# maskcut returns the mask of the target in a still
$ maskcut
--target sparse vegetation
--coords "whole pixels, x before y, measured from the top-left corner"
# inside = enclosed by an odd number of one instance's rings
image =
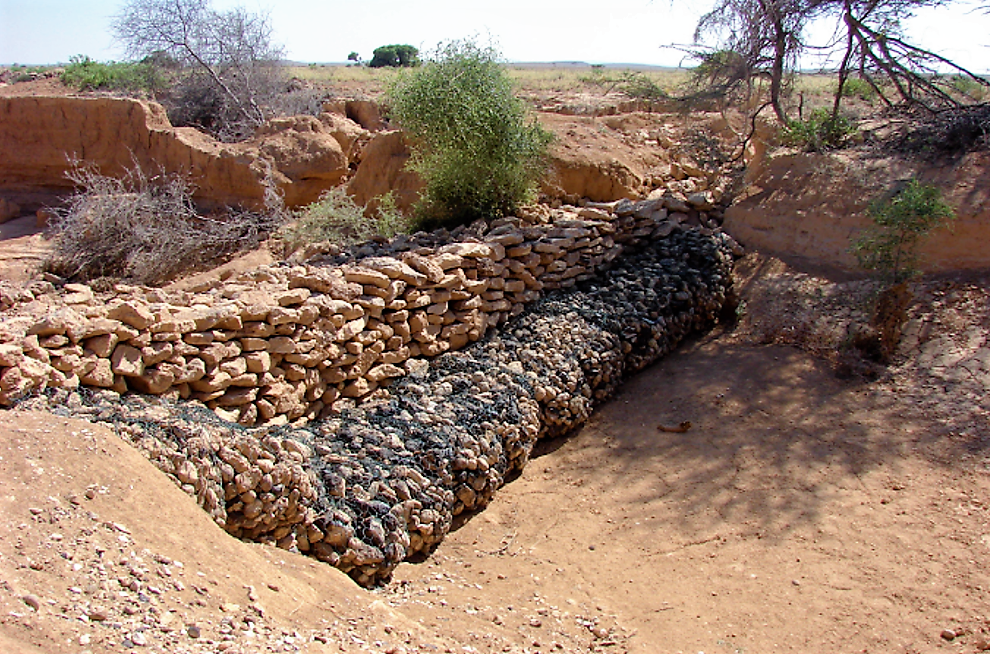
[[[49,69],[44,66],[27,66],[15,64],[10,67],[11,81],[15,83],[31,81],[46,73]]]
[[[89,168],[78,167],[68,176],[80,189],[69,201],[67,208],[57,213],[50,227],[55,246],[46,264],[46,270],[72,280],[91,281],[103,278],[120,279],[149,285],[159,284],[181,274],[215,265],[231,254],[255,247],[283,221],[279,210],[262,213],[229,210],[225,213],[206,216],[200,214],[192,202],[192,189],[187,180],[179,176],[162,174],[150,176],[134,165],[121,180],[104,176]]]
[[[949,78],[949,84],[954,92],[958,94],[967,100],[974,101],[985,101],[990,93],[986,85],[975,79],[962,75],[954,75]]]
[[[863,78],[857,77],[849,77],[844,82],[842,88],[842,96],[846,98],[856,98],[865,102],[871,103],[877,99],[879,95],[878,90]]]
[[[61,75],[61,80],[65,85],[81,90],[103,90],[156,93],[166,89],[168,80],[161,67],[145,62],[132,63],[128,62],[99,62],[82,55],[72,56]]]
[[[639,71],[629,70],[609,71],[602,67],[592,66],[591,73],[580,78],[582,82],[602,88],[605,93],[620,91],[633,98],[656,101],[670,99],[670,94],[659,82],[656,78]]]
[[[273,239],[282,255],[286,256],[310,244],[328,242],[333,245],[342,246],[367,241],[377,237],[392,237],[406,229],[408,221],[396,208],[391,193],[377,199],[377,206],[371,217],[366,216],[364,208],[358,206],[342,187],[334,187],[323,194],[320,199],[297,212],[295,220],[279,230]]]
[[[854,243],[853,249],[860,263],[865,269],[877,271],[882,281],[888,284],[898,284],[917,275],[917,251],[920,241],[933,230],[949,221],[954,215],[953,209],[944,201],[938,188],[912,179],[892,195],[872,204],[868,212],[874,225]]]
[[[511,82],[494,49],[481,47],[470,41],[454,41],[441,46],[426,64],[411,74],[399,77],[388,93],[392,116],[413,138],[414,152],[410,166],[422,176],[426,185],[416,214],[423,226],[465,224],[475,219],[501,216],[534,197],[535,185],[546,172],[546,150],[552,137],[535,121],[527,117],[523,102],[514,96]]]
[[[823,152],[841,147],[848,138],[857,131],[851,120],[840,114],[834,117],[827,109],[821,108],[813,111],[807,120],[797,119],[788,121],[781,133],[782,140],[785,144],[801,148],[810,152]]]

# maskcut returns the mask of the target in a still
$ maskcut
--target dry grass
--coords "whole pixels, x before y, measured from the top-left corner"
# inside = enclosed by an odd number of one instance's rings
[[[674,92],[690,78],[690,71],[683,69],[600,68],[585,65],[555,64],[537,65],[509,64],[508,75],[522,93],[559,93],[602,90],[603,88],[621,85],[630,75],[648,81],[670,93]],[[359,88],[370,94],[376,94],[385,90],[399,72],[395,69],[333,64],[311,64],[307,66],[293,66],[289,68],[289,75],[316,85],[349,88]]]

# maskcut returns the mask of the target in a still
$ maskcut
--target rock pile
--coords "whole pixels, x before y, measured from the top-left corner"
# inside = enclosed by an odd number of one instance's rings
[[[329,417],[406,374],[405,362],[462,348],[517,314],[547,291],[571,287],[589,277],[643,240],[663,237],[688,224],[715,226],[708,214],[713,199],[702,193],[687,197],[670,194],[649,200],[538,210],[461,232],[458,241],[445,243],[436,236],[403,237],[333,257],[323,264],[265,266],[233,279],[209,281],[188,292],[168,294],[159,289],[122,285],[99,297],[87,285],[65,284],[55,303],[43,304],[35,297],[54,287],[42,281],[34,294],[26,290],[16,297],[0,297],[0,307],[8,306],[0,333],[0,406],[45,389],[83,386],[198,401],[228,420],[248,426]]]
[[[589,209],[569,223],[536,227],[541,238],[527,241],[527,230],[508,222],[494,228],[487,241],[456,244],[433,261],[441,269],[446,254],[475,261],[474,272],[508,258],[509,264],[553,246],[570,253],[562,241],[590,239],[582,230],[599,229],[627,219],[633,230],[670,231],[616,261],[607,272],[569,274],[549,283],[578,287],[569,293],[552,293],[524,310],[505,329],[463,349],[432,359],[408,358],[388,393],[375,393],[361,404],[349,403],[335,415],[303,425],[287,425],[250,429],[226,422],[200,408],[132,396],[122,403],[113,392],[57,392],[48,400],[65,410],[112,422],[201,503],[231,534],[299,550],[341,568],[365,586],[385,580],[400,560],[427,553],[445,537],[456,514],[483,508],[506,479],[524,466],[536,441],[580,426],[596,403],[608,397],[623,377],[664,355],[690,332],[713,324],[729,290],[734,243],[726,236],[706,230],[685,230],[654,219],[661,206],[629,203],[602,220]],[[491,252],[495,247],[531,249],[513,257],[469,256],[467,252]],[[478,296],[481,303],[505,300],[495,314],[515,312],[502,287],[502,298]],[[366,266],[359,270],[369,284],[378,270]],[[495,239],[505,233],[522,241],[502,244]],[[465,273],[460,283],[481,281]],[[601,260],[616,250],[602,247]],[[538,279],[524,264],[520,270]],[[567,267],[543,275],[566,273]]]

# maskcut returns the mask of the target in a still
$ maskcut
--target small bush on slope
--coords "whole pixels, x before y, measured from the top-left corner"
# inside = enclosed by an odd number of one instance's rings
[[[379,236],[390,238],[405,229],[407,221],[395,207],[391,193],[379,198],[377,210],[372,218],[366,217],[363,209],[340,187],[334,187],[327,191],[316,201],[300,210],[294,223],[279,230],[275,238],[282,256],[286,257],[306,245],[325,242],[341,246],[367,241]]]

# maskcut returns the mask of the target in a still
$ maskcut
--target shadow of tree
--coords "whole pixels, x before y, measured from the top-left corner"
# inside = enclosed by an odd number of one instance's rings
[[[868,384],[838,380],[828,368],[792,347],[715,345],[710,341],[691,344],[630,380],[565,449],[561,440],[540,444],[540,454],[562,449],[570,471],[578,471],[589,484],[597,484],[603,493],[622,493],[630,505],[664,504],[639,513],[646,515],[675,511],[683,528],[694,534],[717,531],[727,523],[767,538],[782,537],[800,526],[821,521],[829,498],[844,490],[874,493],[864,482],[864,477],[880,470],[893,480],[904,457],[929,451],[938,435],[916,415],[904,411],[894,396]],[[661,431],[658,425],[675,425],[687,419],[693,426],[685,433]],[[615,479],[629,480],[618,489]]]

